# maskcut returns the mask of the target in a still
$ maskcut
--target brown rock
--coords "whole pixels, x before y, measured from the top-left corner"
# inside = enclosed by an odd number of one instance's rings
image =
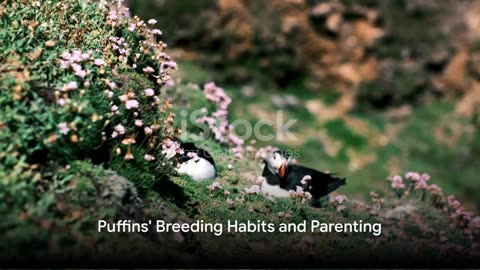
[[[466,69],[468,58],[468,53],[464,50],[460,50],[452,59],[448,64],[443,73],[443,81],[446,87],[461,91],[464,91],[467,86],[466,76]]]

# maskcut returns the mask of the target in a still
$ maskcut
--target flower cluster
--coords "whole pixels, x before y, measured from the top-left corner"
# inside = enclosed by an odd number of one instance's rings
[[[457,228],[464,229],[465,234],[472,234],[472,232],[469,228],[470,222],[472,221],[473,217],[473,213],[466,211],[466,210],[462,204],[452,195],[451,195],[447,197],[447,206],[450,213],[450,226],[452,229]]]
[[[217,190],[223,189],[223,186],[218,182],[216,181],[214,182],[210,185],[206,188],[208,188],[210,192],[213,192]]]
[[[182,154],[183,152],[183,150],[180,145],[177,141],[174,141],[168,138],[167,139],[163,141],[161,145],[162,149],[162,154],[166,157],[164,158],[170,159],[176,155],[177,154]]]
[[[297,185],[296,190],[289,190],[290,196],[291,199],[296,200],[298,199],[302,202],[300,203],[304,203],[310,200],[311,200],[312,196],[310,192],[306,191],[304,191],[303,187]]]
[[[339,212],[343,212],[346,208],[347,207],[343,204],[346,202],[347,202],[347,197],[344,195],[337,195],[337,196],[330,198],[330,204],[337,207],[337,211]]]
[[[395,190],[398,195],[402,195],[407,196],[413,191],[418,190],[422,190],[427,192],[431,195],[435,197],[436,196],[443,196],[442,189],[437,185],[433,184],[429,186],[428,182],[431,178],[429,174],[425,173],[421,174],[417,172],[407,172],[405,175],[405,182],[401,175],[396,175],[388,179],[391,183],[391,188]],[[425,193],[422,193],[422,197]]]
[[[261,189],[259,185],[256,184],[244,189],[244,191],[247,195],[258,194],[261,192]]]
[[[406,186],[403,182],[403,180],[401,176],[399,175],[395,175],[391,180],[391,187],[396,190],[403,189],[407,188],[406,187]]]
[[[216,105],[217,109],[216,111],[211,113],[211,116],[204,116],[197,119],[197,123],[206,123],[211,131],[214,135],[216,140],[223,144],[229,145],[233,147],[231,151],[239,158],[243,157],[244,147],[243,149],[244,141],[236,136],[233,132],[233,127],[229,124],[228,117],[228,107],[231,102],[231,98],[225,93],[224,89],[217,87],[213,81],[204,85],[204,93],[207,99],[212,103]]]

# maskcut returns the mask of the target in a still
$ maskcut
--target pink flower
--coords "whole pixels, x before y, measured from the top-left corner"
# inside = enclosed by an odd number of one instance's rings
[[[425,173],[423,175],[422,173],[421,180],[427,182],[428,182],[430,178],[431,178],[429,174]]]
[[[125,133],[125,127],[123,125],[119,124],[115,126],[114,129],[117,133],[121,135]]]
[[[111,81],[107,79],[106,82],[108,86],[112,89],[116,88],[116,83]]]
[[[118,17],[116,12],[115,10],[111,10],[109,14],[108,19],[112,21],[116,21]]]
[[[408,172],[407,174],[406,172],[405,178],[415,182],[419,181],[421,177],[419,173],[415,172]]]
[[[224,190],[224,194],[225,196],[229,196],[231,194],[230,191],[226,190]]]
[[[83,79],[87,74],[85,73],[87,72],[81,69],[75,71],[75,75]]]
[[[144,90],[145,95],[149,97],[154,95],[154,90],[150,88]]]
[[[197,161],[201,160],[200,159],[196,153],[192,152],[188,152],[187,155],[189,157],[193,159],[193,161],[197,162]]]
[[[232,170],[233,169],[233,165],[232,164],[228,164],[227,166],[228,170]]]
[[[76,82],[72,81],[63,86],[61,90],[66,92],[71,90],[78,89],[78,84]]]
[[[155,71],[152,67],[148,66],[145,68],[143,68],[143,72],[147,74],[153,73]]]
[[[67,123],[66,122],[62,122],[57,125],[57,126],[59,130],[60,133],[64,135],[68,134],[68,133],[70,130]]]
[[[302,178],[301,183],[304,185],[306,185],[308,181],[309,181],[313,178],[309,175],[306,175]]]
[[[266,179],[265,177],[261,176],[259,176],[256,180],[255,182],[257,185],[261,185]]]
[[[248,188],[245,188],[244,190],[246,194],[257,194],[261,192],[260,186],[258,185],[254,185]]]
[[[68,61],[68,59],[69,61],[72,55],[67,51],[65,51],[64,53],[63,51],[62,57],[63,59]]]
[[[118,109],[119,109],[117,105],[113,105],[111,108],[111,111],[114,112],[118,111]]]
[[[128,96],[124,94],[120,96],[119,95],[119,99],[122,103],[126,103],[128,100]]]
[[[402,177],[398,175],[395,175],[392,180],[392,182],[391,187],[395,189],[405,189],[406,186],[405,185],[403,182]]]
[[[61,60],[60,61],[60,66],[62,69],[66,69],[70,66],[70,62],[69,61]]]
[[[112,98],[114,94],[112,91],[108,91],[107,89],[106,93],[108,98]]]
[[[136,24],[133,23],[129,25],[131,26],[128,27],[128,31],[132,32],[135,31],[136,27]]]
[[[114,138],[116,138],[118,136],[118,132],[114,131],[114,133],[113,131],[111,137]]]
[[[226,201],[229,206],[233,206],[234,202],[232,199],[228,198],[227,199]]]
[[[148,24],[152,25],[157,23],[158,22],[154,19],[150,19],[149,21],[148,19]]]
[[[63,98],[59,98],[57,101],[57,104],[62,107],[66,104],[67,100]]]
[[[137,100],[131,99],[133,100],[127,100],[125,103],[126,108],[130,110],[130,109],[137,108],[138,108],[139,104]]]
[[[104,60],[102,59],[95,59],[94,64],[98,66],[101,66],[105,64]]]
[[[346,206],[345,205],[341,205],[337,207],[337,212],[343,212],[345,210]]]
[[[219,182],[216,181],[214,182],[210,185],[207,187],[210,191],[214,191],[218,189],[223,189],[223,188]]]
[[[170,139],[166,139],[162,144],[162,154],[164,154],[167,159],[171,159],[173,157],[178,153],[182,151],[181,150],[179,143],[177,141],[173,141]]]
[[[149,127],[145,127],[144,130],[146,136],[147,134],[147,136],[152,134],[153,130]]]
[[[139,119],[138,119],[136,120],[135,121],[135,126],[139,127],[143,126],[143,121]]]
[[[147,154],[145,154],[144,157],[144,159],[148,161],[152,161],[155,160],[155,157],[151,155]]]
[[[344,195],[338,195],[334,197],[333,200],[338,203],[341,204],[347,200],[347,197]]]
[[[152,32],[153,35],[162,35],[162,31],[161,31],[158,29],[153,29]]]
[[[420,180],[420,181],[416,183],[415,188],[416,189],[427,189],[428,185],[426,181]]]
[[[285,212],[281,212],[283,211],[279,212],[278,211],[277,215],[279,218],[283,218],[285,216]]]

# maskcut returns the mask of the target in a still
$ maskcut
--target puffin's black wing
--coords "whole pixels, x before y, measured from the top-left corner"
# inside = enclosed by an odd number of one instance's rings
[[[327,195],[341,186],[346,184],[346,179],[337,177],[333,174],[321,172],[314,169],[309,168],[298,165],[291,165],[289,171],[287,171],[288,176],[287,185],[286,189],[294,189],[298,186],[302,186],[301,181],[305,175],[310,175],[312,179],[307,182],[307,186],[305,190],[311,192],[314,198],[319,198]]]

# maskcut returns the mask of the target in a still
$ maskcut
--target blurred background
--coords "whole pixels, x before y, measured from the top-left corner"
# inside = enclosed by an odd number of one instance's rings
[[[167,52],[180,64],[176,77],[179,84],[215,82],[226,90],[233,100],[230,110],[232,117],[246,119],[254,124],[257,119],[276,120],[276,110],[285,110],[285,119],[299,119],[292,128],[298,140],[265,142],[255,141],[256,147],[271,144],[284,148],[300,150],[300,163],[322,170],[336,172],[349,178],[348,185],[341,192],[356,197],[368,196],[369,191],[385,189],[385,176],[415,171],[430,173],[433,183],[439,184],[446,194],[453,193],[473,210],[480,210],[480,182],[478,178],[480,168],[480,1],[432,0],[234,0],[206,0],[198,1],[176,0],[125,1],[133,14],[147,20],[153,18],[159,22],[155,25],[163,31],[163,39],[169,46]]]

